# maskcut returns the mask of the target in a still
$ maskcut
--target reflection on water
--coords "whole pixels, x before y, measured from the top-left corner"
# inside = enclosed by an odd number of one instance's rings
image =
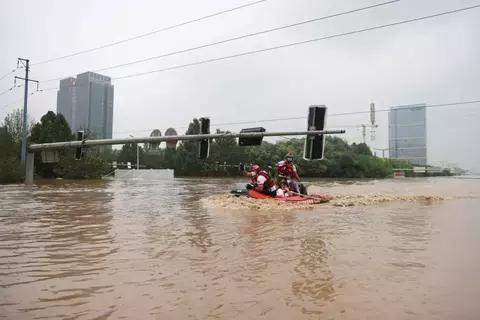
[[[426,250],[429,243],[432,237],[433,228],[430,224],[431,215],[433,210],[431,206],[424,207],[417,207],[414,213],[410,208],[406,207],[398,208],[395,213],[387,216],[387,223],[390,232],[394,238],[398,239],[392,249],[399,253],[404,253],[408,254],[420,250]]]
[[[104,189],[75,187],[68,191],[44,185],[31,193],[8,190],[2,199],[2,208],[7,207],[4,203],[8,201],[8,210],[2,210],[2,226],[0,238],[1,270],[0,285],[7,294],[3,299],[6,304],[14,304],[15,299],[21,298],[29,303],[18,307],[17,312],[27,318],[29,313],[47,316],[50,308],[64,309],[87,304],[97,296],[110,289],[114,285],[94,285],[94,280],[108,268],[105,257],[119,251],[111,231],[111,209],[109,205],[113,194]],[[5,228],[11,222],[16,223],[10,228]],[[71,283],[68,287],[62,286],[64,282]]]
[[[298,296],[303,303],[301,306],[304,313],[322,315],[322,308],[326,302],[330,302],[334,301],[334,296],[335,290],[333,286],[333,276],[329,268],[328,262],[329,256],[329,252],[326,244],[320,235],[310,235],[305,237],[301,242],[300,253],[300,258],[298,264],[294,269],[298,279],[294,280],[292,284],[292,291],[294,295]]]
[[[316,182],[308,188],[314,192],[328,192],[339,201],[348,201],[353,206],[337,207],[333,204],[293,208],[217,196],[245,183],[240,179],[178,179],[164,183],[139,181],[109,182],[84,182],[52,181],[35,186],[32,191],[21,186],[0,186],[0,318],[11,319],[202,319],[206,318],[229,319],[477,319],[480,313],[477,300],[480,288],[475,282],[480,265],[480,235],[479,228],[480,180],[438,178],[395,181],[369,181],[357,183]]]
[[[202,208],[200,201],[201,197],[199,195],[203,189],[202,186],[196,186],[192,184],[185,186],[186,194],[181,206],[184,212],[184,218],[188,223],[188,229],[185,233],[188,238],[191,245],[199,249],[202,253],[206,253],[208,248],[212,246],[212,239],[209,230],[209,225],[211,224],[211,220],[207,213]]]

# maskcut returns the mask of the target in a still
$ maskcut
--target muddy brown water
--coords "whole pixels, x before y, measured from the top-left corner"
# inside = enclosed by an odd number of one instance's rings
[[[244,181],[215,179],[177,179],[171,182],[121,181],[81,182],[57,181],[41,183],[31,189],[21,186],[0,186],[0,318],[9,319],[345,319],[480,319],[480,178],[461,178],[404,179],[348,183],[310,181],[309,192],[325,192],[332,195],[332,201],[325,205],[293,207],[222,195],[234,187],[242,186]]]

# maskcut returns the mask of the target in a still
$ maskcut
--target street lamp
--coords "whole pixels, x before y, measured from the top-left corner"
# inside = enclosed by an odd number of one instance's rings
[[[136,143],[137,147],[137,159],[136,163],[137,161],[136,165],[138,171],[139,169],[139,145],[140,144]],[[130,135],[129,136],[133,138],[134,138],[134,136]]]

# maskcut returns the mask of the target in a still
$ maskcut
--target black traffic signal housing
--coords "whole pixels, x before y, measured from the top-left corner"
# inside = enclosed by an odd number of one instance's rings
[[[324,156],[325,142],[325,137],[324,133],[319,135],[311,136],[307,136],[305,140],[304,151],[304,160],[322,160]],[[327,107],[323,105],[310,106],[309,111],[307,123],[307,131],[318,131],[325,130],[325,123],[327,111]]]
[[[199,141],[198,156],[199,159],[205,159],[209,157],[210,151],[210,139],[203,139]],[[209,135],[210,133],[210,119],[205,117],[199,119],[200,125],[200,134],[203,135]]]
[[[263,140],[263,136],[259,135],[261,136],[255,137],[239,137],[238,145],[242,146],[260,146]],[[246,133],[262,133],[266,131],[266,129],[262,127],[256,127],[254,128],[246,128],[241,130],[239,134]]]
[[[83,153],[83,145],[84,135],[84,131],[78,131],[76,141],[82,141],[82,145],[78,147],[76,147],[75,152],[75,159],[77,160],[81,160]]]

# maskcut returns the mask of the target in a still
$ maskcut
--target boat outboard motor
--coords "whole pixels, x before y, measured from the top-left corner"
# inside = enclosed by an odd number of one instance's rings
[[[251,190],[255,188],[256,186],[256,184],[251,183],[247,183],[249,184],[246,184],[246,188],[247,190]]]

